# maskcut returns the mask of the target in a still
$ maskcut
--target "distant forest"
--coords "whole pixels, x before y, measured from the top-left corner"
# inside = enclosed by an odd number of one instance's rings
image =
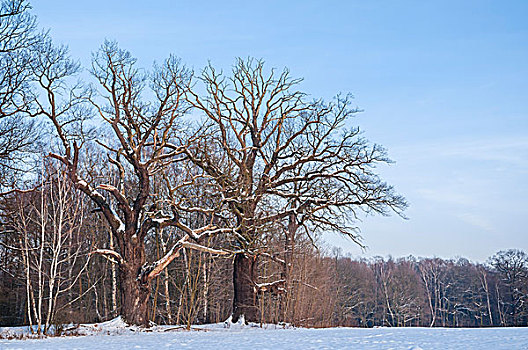
[[[270,259],[258,262],[258,321],[265,323],[287,322],[296,326],[320,327],[339,326],[371,327],[376,326],[488,327],[493,326],[528,326],[528,254],[518,250],[501,251],[490,258],[486,264],[475,264],[463,258],[452,260],[410,257],[397,259],[376,258],[356,260],[341,255],[339,249],[324,253],[314,247],[311,241],[305,240],[295,246],[289,293],[285,293],[280,285],[265,282],[278,279],[282,272],[282,265]],[[149,300],[149,319],[158,324],[182,324],[186,325],[225,321],[232,313],[233,291],[229,281],[232,277],[233,257],[219,257],[193,250],[185,250],[153,283],[153,290]],[[109,259],[90,258],[89,251],[98,239],[98,235],[106,234],[103,221],[84,221],[78,231],[81,236],[70,236],[64,250],[76,251],[76,258],[68,258],[61,262],[55,276],[62,289],[55,298],[50,319],[52,324],[92,322],[102,322],[118,315],[120,300],[116,267]],[[41,267],[43,273],[39,274],[34,268],[39,265],[39,251],[32,252],[35,261],[30,268],[30,289],[26,288],[27,266],[16,252],[5,247],[14,244],[1,235],[4,248],[0,248],[0,322],[2,326],[28,324],[28,308],[36,308],[44,318],[48,313],[51,251],[45,251]],[[147,250],[156,256],[171,237],[154,236],[149,240]],[[285,242],[270,242],[279,252]]]

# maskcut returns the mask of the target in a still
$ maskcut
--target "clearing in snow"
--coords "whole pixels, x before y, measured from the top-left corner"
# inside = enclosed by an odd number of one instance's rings
[[[59,350],[82,349],[91,350],[162,349],[191,349],[210,350],[228,349],[232,350],[263,349],[279,350],[284,349],[437,349],[528,349],[528,328],[373,328],[337,328],[315,329],[293,328],[282,329],[278,326],[269,325],[262,328],[255,326],[243,326],[236,324],[228,328],[223,324],[208,325],[196,327],[194,331],[183,331],[177,327],[165,326],[157,326],[145,332],[133,327],[125,327],[120,318],[97,325],[83,325],[79,327],[79,333],[88,335],[77,337],[55,337],[43,339],[15,340],[0,339],[0,350]],[[3,334],[20,332],[21,328],[0,328]]]

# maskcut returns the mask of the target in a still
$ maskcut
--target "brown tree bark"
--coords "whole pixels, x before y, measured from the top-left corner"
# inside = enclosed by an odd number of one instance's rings
[[[245,322],[258,322],[258,317],[257,294],[256,292],[254,278],[255,258],[242,253],[237,253],[235,256],[233,270],[233,284],[234,292],[233,305],[232,322],[237,323],[242,315],[244,318]]]
[[[121,314],[125,321],[129,324],[148,326],[148,302],[150,294],[150,288],[148,284],[142,284],[136,280],[136,271],[134,271],[134,267],[131,263],[130,265],[124,266],[120,269],[121,295],[122,304],[121,305]]]
[[[148,326],[149,319],[148,314],[148,302],[150,294],[150,284],[140,280],[137,274],[145,263],[145,250],[143,241],[140,241],[135,244],[131,241],[127,241],[123,250],[124,260],[119,269],[119,274],[121,298],[121,310],[120,314],[127,323],[137,325]]]

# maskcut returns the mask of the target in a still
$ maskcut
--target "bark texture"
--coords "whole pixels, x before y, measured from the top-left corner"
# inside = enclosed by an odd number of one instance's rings
[[[121,303],[121,314],[125,321],[130,324],[144,326],[148,327],[149,319],[148,306],[148,302],[150,294],[150,283],[143,283],[138,277],[141,269],[145,262],[145,251],[144,244],[141,242],[134,244],[130,241],[127,241],[124,256],[125,261],[120,267]]]
[[[255,258],[242,253],[237,253],[234,260],[233,281],[234,292],[232,322],[234,323],[238,322],[241,316],[244,316],[245,322],[257,322],[258,311],[257,302],[257,295],[255,285],[254,273],[255,265]]]

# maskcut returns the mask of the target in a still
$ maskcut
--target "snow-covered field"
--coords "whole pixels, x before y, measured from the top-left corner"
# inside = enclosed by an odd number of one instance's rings
[[[158,350],[169,349],[196,349],[205,350],[270,349],[274,350],[287,349],[433,349],[528,349],[528,328],[447,329],[441,328],[376,328],[370,329],[348,328],[318,329],[263,329],[255,327],[235,327],[227,329],[219,325],[196,331],[183,331],[160,327],[150,332],[135,332],[129,329],[117,330],[104,328],[99,334],[76,337],[59,337],[43,339],[17,340],[0,340],[0,350],[26,350],[30,349],[47,350],[78,349],[103,350],[154,349]]]

